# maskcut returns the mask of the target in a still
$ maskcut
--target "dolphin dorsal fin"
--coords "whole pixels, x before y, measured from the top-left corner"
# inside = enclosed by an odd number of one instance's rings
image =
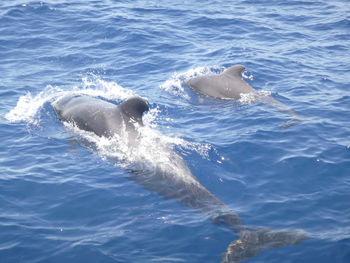
[[[133,97],[129,99],[128,99],[125,101],[120,105],[121,109],[125,115],[126,114],[129,117],[133,119],[139,123],[142,124],[142,116],[144,112],[149,110],[149,107],[147,101],[139,97]]]
[[[242,73],[245,69],[246,68],[242,65],[236,65],[232,66],[226,69],[223,73],[224,74],[231,76],[238,77],[242,78]]]

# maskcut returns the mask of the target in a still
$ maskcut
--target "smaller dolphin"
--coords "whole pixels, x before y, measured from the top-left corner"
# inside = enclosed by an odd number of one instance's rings
[[[245,69],[245,67],[241,65],[235,65],[226,69],[223,73],[214,75],[208,75],[196,77],[186,80],[185,82],[190,88],[199,93],[207,96],[220,99],[233,100],[237,100],[241,99],[241,94],[254,93],[258,92],[246,82],[242,79],[242,73]],[[302,119],[302,117],[297,115],[294,111],[289,108],[282,103],[276,100],[270,96],[260,96],[258,101],[268,104],[272,105],[281,111],[287,113],[291,115],[292,119],[282,127],[288,127],[294,124]]]

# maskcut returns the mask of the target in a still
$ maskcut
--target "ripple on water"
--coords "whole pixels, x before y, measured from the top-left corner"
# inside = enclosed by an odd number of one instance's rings
[[[136,94],[149,100],[152,110],[146,117],[146,125],[160,138],[157,142],[177,151],[200,182],[237,212],[246,225],[279,228],[299,228],[310,232],[311,239],[299,245],[267,250],[248,262],[349,262],[349,151],[350,147],[348,118],[350,101],[348,95],[349,7],[347,1],[235,1],[207,1],[200,4],[189,1],[62,1],[0,2],[0,72],[1,76],[0,127],[1,143],[0,162],[0,258],[8,262],[63,262],[219,262],[221,255],[236,235],[207,221],[205,217],[171,200],[167,200],[127,179],[130,174],[119,162],[105,156],[124,153],[111,141],[103,141],[93,149],[78,144],[83,134],[78,135],[58,121],[50,103],[58,97],[69,93],[86,94],[116,103]],[[188,78],[205,74],[217,74],[238,62],[246,66],[245,80],[253,87],[272,96],[307,118],[289,129],[281,129],[280,125],[289,120],[287,116],[266,105],[216,100],[200,96],[188,88],[183,82]],[[153,144],[148,144],[154,155],[154,163],[168,157]]]

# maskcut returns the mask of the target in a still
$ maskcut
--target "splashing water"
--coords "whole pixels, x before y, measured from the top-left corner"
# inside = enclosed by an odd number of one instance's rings
[[[8,112],[5,116],[6,119],[11,122],[18,122],[23,121],[32,124],[38,124],[39,120],[35,118],[36,114],[44,104],[69,94],[81,94],[99,97],[114,100],[124,100],[136,95],[133,91],[124,88],[114,82],[110,82],[100,79],[94,75],[90,75],[92,76],[83,78],[81,86],[75,86],[67,88],[58,87],[50,85],[46,86],[46,88],[38,94],[34,96],[29,92],[25,95],[21,96],[18,101],[16,106]]]
[[[172,94],[183,98],[187,100],[190,98],[183,84],[186,80],[196,77],[207,75],[221,74],[226,68],[221,66],[212,66],[210,67],[198,67],[193,69],[189,69],[188,71],[180,73],[174,73],[170,78],[160,85],[160,88]],[[240,94],[241,98],[238,101],[243,104],[250,104],[258,102],[262,97],[270,96],[272,92],[267,90],[263,90],[252,93],[244,93]],[[253,81],[253,75],[248,73],[244,71],[242,77]]]
[[[173,174],[185,181],[192,183],[198,183],[193,178],[190,171],[178,153],[173,149],[177,146],[183,149],[194,151],[204,158],[208,158],[208,153],[212,146],[207,144],[188,142],[180,138],[166,136],[160,133],[156,130],[148,126],[139,127],[135,124],[139,134],[136,144],[131,146],[128,139],[128,135],[126,131],[116,134],[112,137],[100,137],[92,132],[85,131],[70,123],[63,123],[66,127],[85,141],[87,141],[89,146],[92,145],[93,150],[104,160],[108,160],[120,167],[125,169],[139,172],[146,171],[152,172],[157,171],[165,172],[169,174]],[[156,119],[156,111],[151,111],[145,115],[153,115],[148,119]]]
[[[242,93],[240,94],[240,98],[238,101],[243,104],[252,104],[258,102],[262,99],[260,98],[266,97],[271,95],[271,92],[269,91],[257,91],[255,92],[246,93]]]
[[[186,91],[186,90],[183,85],[184,82],[189,79],[192,78],[204,75],[212,74],[216,74],[223,71],[224,67],[217,66],[213,66],[211,67],[198,67],[193,69],[189,69],[188,71],[180,73],[176,73],[176,71],[170,78],[160,85],[160,88],[172,94],[183,98],[187,100],[190,98]]]
[[[177,137],[163,135],[156,130],[158,117],[161,112],[158,106],[149,110],[143,117],[144,127],[136,127],[140,135],[136,146],[131,147],[128,142],[128,135],[125,131],[110,138],[100,137],[93,133],[79,129],[77,126],[71,123],[64,123],[67,129],[71,131],[81,139],[87,142],[89,146],[93,144],[93,150],[103,159],[111,160],[119,166],[128,169],[132,168],[139,170],[152,170],[159,169],[175,173],[181,168],[183,173],[187,168],[183,168],[182,159],[173,149],[176,147],[196,152],[203,158],[208,158],[208,153],[211,149],[211,145],[189,142]],[[127,89],[114,82],[108,82],[93,75],[90,77],[83,78],[81,85],[68,88],[55,87],[50,85],[36,95],[29,93],[20,97],[15,107],[7,113],[5,117],[12,122],[24,121],[32,125],[40,125],[39,113],[43,105],[48,102],[52,102],[68,94],[80,94],[103,98],[111,100],[124,100],[138,95],[131,90]]]
[[[6,119],[11,122],[15,122],[24,121],[33,124],[37,124],[38,120],[34,118],[34,117],[43,104],[48,101],[52,99],[59,94],[64,93],[62,89],[48,85],[45,89],[35,96],[34,96],[29,92],[25,95],[21,96],[18,101],[16,106],[5,115]]]

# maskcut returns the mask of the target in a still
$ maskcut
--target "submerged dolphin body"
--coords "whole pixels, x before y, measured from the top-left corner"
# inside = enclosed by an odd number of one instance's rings
[[[238,215],[230,208],[206,189],[192,174],[182,158],[176,152],[166,149],[164,154],[170,164],[162,162],[149,172],[144,169],[132,171],[130,179],[138,183],[148,190],[154,191],[167,198],[175,199],[184,204],[205,214],[213,223],[223,225],[231,229],[238,235],[239,239],[231,243],[228,248],[222,259],[222,263],[237,262],[255,255],[264,249],[274,247],[280,247],[286,245],[299,243],[305,236],[297,231],[277,230],[262,228],[250,229],[242,224]],[[146,101],[141,98],[132,98],[117,106],[111,103],[87,96],[76,95],[64,97],[53,103],[53,107],[61,121],[74,123],[81,129],[92,132],[99,136],[104,136],[108,137],[117,134],[121,134],[123,129],[128,135],[128,146],[137,147],[138,139],[142,136],[135,125],[142,125],[142,114],[149,109]]]
[[[245,67],[241,65],[235,65],[228,68],[221,74],[209,75],[201,76],[188,79],[185,83],[192,89],[197,92],[204,95],[211,97],[220,99],[233,100],[237,100],[241,99],[241,94],[253,93],[251,94],[257,93],[257,90],[251,87],[248,83],[244,81],[242,77],[242,73],[245,69]],[[270,96],[259,96],[259,101],[263,103],[272,105],[281,111],[287,113],[292,117],[290,121],[285,124],[284,127],[288,127],[300,121],[302,117],[297,115],[295,112],[280,102]]]

